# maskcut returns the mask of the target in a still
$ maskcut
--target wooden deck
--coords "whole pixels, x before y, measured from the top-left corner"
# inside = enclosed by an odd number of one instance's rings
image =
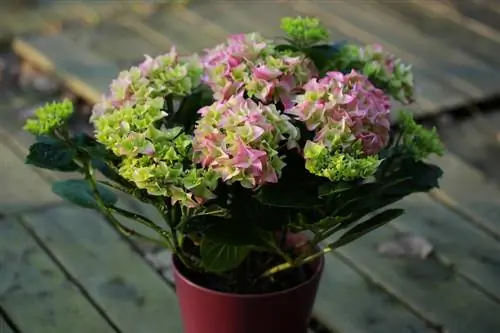
[[[353,39],[364,43],[379,42],[414,65],[421,92],[418,116],[429,118],[436,122],[450,151],[436,162],[446,171],[440,188],[429,195],[415,195],[398,204],[409,211],[397,221],[326,257],[327,264],[313,314],[327,332],[344,333],[470,333],[500,332],[500,199],[499,144],[500,107],[494,108],[486,115],[473,103],[493,98],[500,90],[500,6],[493,1],[361,1],[192,1],[188,6],[160,4],[143,6],[114,6],[115,2],[73,1],[63,5],[54,0],[43,10],[33,7],[19,8],[5,20],[0,6],[0,38],[13,36],[12,47],[19,56],[43,70],[57,75],[67,88],[88,102],[95,102],[119,69],[139,61],[145,53],[155,54],[166,51],[174,43],[181,52],[193,52],[221,41],[227,33],[258,30],[269,36],[278,35],[278,18],[287,15],[315,15],[327,23],[336,39]],[[20,130],[22,121],[19,110],[34,106],[54,97],[50,94],[0,88],[0,171],[2,186],[0,193],[0,332],[33,333],[69,332],[74,333],[181,333],[181,325],[169,270],[168,254],[122,237],[96,214],[63,203],[50,192],[49,182],[64,175],[42,172],[28,167],[21,162],[31,139]],[[434,246],[434,252],[426,259],[392,258],[381,255],[375,248],[405,233],[424,237]],[[450,119],[446,111],[460,108],[468,119]],[[81,19],[86,12],[93,12],[96,19]],[[38,13],[43,21],[28,20]],[[21,20],[30,21],[29,26],[20,25]]]

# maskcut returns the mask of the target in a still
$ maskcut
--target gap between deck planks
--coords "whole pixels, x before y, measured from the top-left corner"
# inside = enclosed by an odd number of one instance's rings
[[[60,269],[44,251],[23,228],[16,219],[0,219],[0,263],[2,270],[0,274],[1,289],[0,305],[9,317],[22,332],[50,333],[59,332],[85,333],[92,332],[113,333],[115,332],[90,303],[85,298],[81,292],[63,273]]]
[[[12,328],[8,323],[6,319],[4,317],[0,315],[0,333],[15,333]]]

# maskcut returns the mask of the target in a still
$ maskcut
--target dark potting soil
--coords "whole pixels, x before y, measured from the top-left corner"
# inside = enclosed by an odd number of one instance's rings
[[[293,288],[310,279],[314,274],[314,269],[309,265],[305,265],[295,268],[289,269],[276,273],[269,277],[261,277],[263,272],[275,266],[283,263],[283,258],[268,253],[258,252],[252,252],[236,270],[222,274],[204,273],[193,271],[188,269],[179,262],[176,265],[182,275],[192,282],[205,288],[221,292],[239,294],[264,294],[282,291]]]

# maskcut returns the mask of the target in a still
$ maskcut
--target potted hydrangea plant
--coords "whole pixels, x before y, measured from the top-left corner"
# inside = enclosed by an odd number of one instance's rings
[[[230,36],[226,42],[204,52],[203,56],[179,57],[175,50],[153,58],[148,56],[142,64],[123,72],[110,84],[110,92],[94,107],[91,121],[95,129],[95,137],[70,133],[66,124],[74,109],[70,101],[50,103],[37,110],[35,119],[28,120],[25,129],[38,137],[31,147],[26,163],[42,168],[83,173],[83,178],[54,182],[53,192],[74,203],[98,211],[123,234],[151,240],[172,251],[177,292],[186,333],[305,333],[322,271],[324,254],[348,243],[400,216],[404,210],[388,206],[412,193],[429,191],[438,185],[441,169],[424,161],[429,154],[441,154],[443,149],[435,133],[416,124],[409,112],[399,109],[398,129],[391,128],[390,122],[396,100],[402,106],[414,101],[413,79],[410,67],[377,46],[362,47],[348,43],[328,44],[329,36],[316,18],[283,18],[284,43],[273,42],[256,33]],[[165,221],[159,222],[116,206],[116,191],[126,193],[156,208]],[[157,232],[158,238],[150,238],[122,224],[117,216],[125,216]]]

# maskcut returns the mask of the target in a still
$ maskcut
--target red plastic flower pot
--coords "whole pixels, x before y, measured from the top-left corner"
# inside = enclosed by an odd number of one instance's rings
[[[315,271],[310,279],[295,287],[283,291],[261,295],[234,294],[219,292],[202,287],[188,280],[178,269],[180,263],[174,256],[173,261],[177,295],[185,333],[306,333],[324,264],[324,260],[322,256],[310,264]]]

